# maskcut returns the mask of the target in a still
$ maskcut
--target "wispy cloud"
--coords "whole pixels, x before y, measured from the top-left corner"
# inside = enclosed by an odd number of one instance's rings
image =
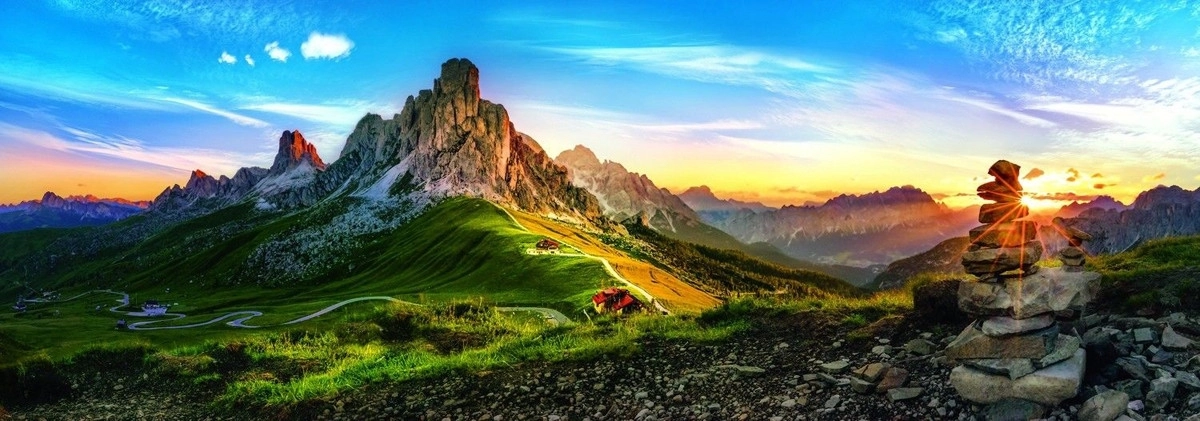
[[[220,109],[205,103],[193,100],[180,98],[165,97],[158,99],[162,101],[181,105],[223,117],[240,125],[263,128],[270,126],[267,122],[226,110]]]
[[[244,59],[249,66],[253,67],[255,66],[255,62],[253,58],[248,54],[244,55]]]
[[[308,38],[301,46],[301,54],[306,60],[319,59],[339,59],[349,56],[350,52],[354,46],[354,42],[348,38],[343,34],[323,34],[315,31],[310,34]]]
[[[265,45],[264,50],[271,59],[281,62],[286,62],[291,55],[290,51],[280,46],[278,40]]]
[[[218,59],[218,63],[230,64],[234,64],[237,62],[237,58],[225,51],[224,50]]]
[[[368,112],[377,112],[388,108],[381,104],[359,101],[347,101],[339,103],[315,104],[306,104],[290,102],[262,102],[248,103],[237,107],[240,109],[257,111],[289,116],[314,122],[351,127]]]
[[[236,153],[199,148],[184,148],[151,146],[142,141],[121,136],[108,136],[70,127],[60,128],[70,138],[65,138],[43,131],[29,129],[0,122],[0,135],[7,139],[54,151],[74,153],[97,158],[118,159],[145,165],[183,171],[201,168],[217,173],[231,174],[243,165]]]

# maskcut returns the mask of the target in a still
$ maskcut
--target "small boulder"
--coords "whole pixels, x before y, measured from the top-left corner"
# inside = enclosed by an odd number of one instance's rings
[[[905,351],[914,354],[923,356],[933,354],[937,348],[935,344],[928,340],[924,339],[913,339],[905,344],[904,347]]]
[[[924,388],[916,387],[910,387],[906,388],[898,388],[887,390],[888,397],[890,401],[894,402],[911,399],[918,397],[922,394]]]
[[[1086,401],[1079,410],[1078,415],[1080,421],[1112,421],[1125,412],[1129,401],[1129,396],[1123,392],[1110,390],[1096,395]]]
[[[821,369],[827,373],[834,374],[839,374],[845,372],[849,367],[849,362],[845,360],[840,360],[827,363],[821,364]]]
[[[1190,348],[1193,345],[1194,341],[1177,333],[1172,326],[1169,325],[1163,329],[1161,343],[1164,348],[1177,350]]]
[[[1010,398],[1006,398],[998,401],[987,406],[981,411],[980,416],[984,421],[1022,421],[1042,418],[1046,413],[1046,408],[1036,403],[1021,399]]]

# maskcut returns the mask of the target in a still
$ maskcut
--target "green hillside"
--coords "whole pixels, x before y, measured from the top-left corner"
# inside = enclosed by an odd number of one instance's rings
[[[842,280],[856,286],[860,286],[868,283],[876,276],[869,269],[840,265],[825,265],[801,260],[787,255],[771,244],[764,242],[749,244],[743,243],[724,231],[700,221],[692,221],[691,223],[674,224],[675,231],[663,230],[659,231],[664,235],[673,239],[696,244],[712,248],[736,251],[761,260],[788,268],[822,273]],[[660,223],[655,226],[665,226]]]
[[[0,274],[3,300],[11,303],[23,290],[28,261],[39,261],[45,253],[61,254],[66,263],[30,270],[29,283],[35,289],[58,291],[64,299],[96,288],[129,292],[135,305],[148,298],[175,304],[171,310],[189,314],[187,318],[161,325],[198,323],[238,310],[257,310],[266,314],[251,321],[255,325],[272,325],[307,315],[342,300],[364,296],[391,296],[412,302],[479,301],[501,305],[549,307],[570,315],[590,305],[588,297],[599,288],[617,283],[596,260],[581,257],[528,255],[524,252],[542,237],[523,231],[498,207],[484,200],[459,198],[444,201],[394,229],[380,233],[330,240],[338,250],[321,249],[313,253],[280,254],[284,260],[261,259],[263,246],[278,242],[285,252],[306,247],[294,240],[327,225],[355,203],[333,203],[282,217],[257,212],[249,205],[232,207],[170,227],[129,249],[107,248],[70,259],[70,252],[56,246],[55,239],[92,236],[104,230],[40,230],[0,235],[5,269]],[[99,340],[136,340],[176,346],[203,339],[248,332],[218,324],[187,330],[184,336],[179,331],[117,332],[111,329],[118,314],[94,308],[116,306],[114,294],[92,294],[67,303],[35,304],[28,314],[0,313],[0,333],[5,349],[64,350]],[[310,262],[322,263],[311,270],[291,270]],[[372,307],[371,302],[351,307]],[[263,276],[281,273],[282,278]]]
[[[766,294],[783,294],[793,297],[821,297],[858,295],[860,291],[848,283],[820,272],[785,266],[753,256],[736,249],[724,249],[673,239],[662,233],[639,224],[627,224],[626,228],[640,243],[629,241],[623,238],[609,237],[608,241],[634,255],[640,255],[706,291],[719,296],[727,296],[745,293]]]

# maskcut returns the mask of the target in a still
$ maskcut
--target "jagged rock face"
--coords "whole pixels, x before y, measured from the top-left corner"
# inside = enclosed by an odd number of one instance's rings
[[[442,65],[441,77],[435,80],[433,89],[408,97],[401,113],[386,121],[376,115],[368,115],[361,120],[349,137],[339,160],[332,165],[321,182],[329,190],[368,188],[373,180],[391,183],[383,175],[405,173],[411,177],[411,182],[426,193],[438,196],[467,195],[513,205],[528,211],[584,220],[596,220],[602,216],[600,206],[589,193],[570,184],[566,169],[554,163],[534,140],[518,132],[510,121],[503,106],[480,99],[479,70],[467,59],[453,59]]]
[[[1167,187],[1160,186],[1142,193],[1127,209],[1117,208],[1096,208],[1087,210],[1075,217],[1066,219],[1065,224],[1092,235],[1093,239],[1083,245],[1090,254],[1117,253],[1151,240],[1167,237],[1200,234],[1200,190],[1188,191],[1177,186]],[[1047,243],[1047,248],[1056,251],[1067,246],[1067,240],[1054,228],[1042,228],[1042,241]]]
[[[717,226],[740,240],[748,243],[765,241],[773,244],[794,257],[826,263],[839,263],[860,265],[889,263],[898,259],[919,253],[974,226],[978,207],[954,211],[939,203],[926,193],[911,186],[905,186],[863,195],[842,195],[831,199],[821,206],[786,206],[780,210],[759,213],[743,212]]]
[[[1122,211],[1130,207],[1110,196],[1099,196],[1093,200],[1086,202],[1073,202],[1062,207],[1054,216],[1066,218],[1072,218],[1078,216],[1084,212],[1093,209],[1113,210]]]
[[[256,167],[248,167],[239,169],[232,179],[223,175],[219,178],[215,178],[199,170],[194,170],[185,186],[181,187],[177,184],[164,190],[150,205],[150,210],[154,212],[168,212],[182,210],[202,203],[217,206],[232,204],[241,201],[263,179],[267,176],[269,170]]]
[[[694,224],[702,220],[700,216],[685,204],[682,200],[665,189],[660,189],[647,176],[627,171],[622,165],[609,161],[601,162],[592,151],[580,145],[572,149],[561,153],[554,161],[568,168],[573,184],[585,189],[597,197],[605,215],[619,221],[637,216],[645,221],[652,228],[662,231],[674,232],[681,228],[676,224]]]
[[[184,188],[176,186],[165,191],[155,200],[154,211],[186,207],[203,200],[207,203],[229,204],[255,197],[261,209],[307,207],[331,195],[350,195],[384,198],[397,194],[418,195],[428,198],[468,195],[511,205],[523,210],[583,222],[602,221],[602,212],[595,198],[584,190],[570,184],[566,169],[554,163],[534,140],[516,131],[503,106],[480,99],[479,71],[469,60],[453,59],[443,64],[440,77],[434,81],[434,88],[407,98],[403,110],[388,120],[373,114],[364,115],[349,136],[337,161],[327,166],[299,131],[285,131],[280,138],[278,153],[270,170],[258,168],[243,169],[232,179],[214,179],[197,170]]]
[[[759,202],[746,202],[733,199],[719,199],[707,185],[692,187],[686,190],[678,196],[685,204],[699,213],[703,213],[711,211],[733,211],[748,210],[757,213],[776,210]]]
[[[299,131],[284,131],[279,140],[279,148],[274,162],[269,171],[269,175],[278,175],[305,165],[323,171],[327,167],[320,157],[314,145],[307,142]]]

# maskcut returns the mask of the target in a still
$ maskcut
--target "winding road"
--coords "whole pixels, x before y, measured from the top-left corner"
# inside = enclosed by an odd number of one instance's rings
[[[178,320],[188,316],[182,313],[165,313],[166,318],[131,323],[127,325],[128,330],[140,331],[195,328],[215,324],[230,319],[234,319],[225,323],[227,326],[252,329],[270,327],[266,326],[247,325],[246,322],[256,317],[264,316],[264,312],[253,310],[242,310],[228,313],[204,322],[183,325],[161,326],[149,326],[154,324]],[[273,326],[283,326],[305,322],[327,314],[347,305],[364,301],[386,301],[416,306],[422,305],[386,296],[366,296],[344,300],[324,308],[311,314]],[[40,303],[57,303],[71,301],[95,293],[106,293],[122,296],[117,301],[122,304],[107,309],[111,312],[134,317],[155,317],[142,312],[126,312],[118,309],[129,304],[129,294],[110,290],[92,290],[66,299],[54,300],[31,299],[26,301]],[[549,321],[556,324],[563,324],[572,322],[564,314],[555,309],[536,307],[495,307],[498,312],[532,312],[541,314]]]
[[[644,289],[632,283],[617,272],[608,260],[601,257],[595,256],[588,254],[578,247],[572,246],[566,242],[558,238],[559,243],[577,250],[580,253],[561,253],[551,254],[551,256],[578,257],[593,259],[601,262],[607,272],[613,277],[624,284],[624,285],[645,297],[646,301],[652,303],[657,310],[664,314],[672,314],[669,310],[662,305],[660,301],[656,299]],[[526,232],[533,233],[519,222],[506,208],[500,207],[514,224]]]

